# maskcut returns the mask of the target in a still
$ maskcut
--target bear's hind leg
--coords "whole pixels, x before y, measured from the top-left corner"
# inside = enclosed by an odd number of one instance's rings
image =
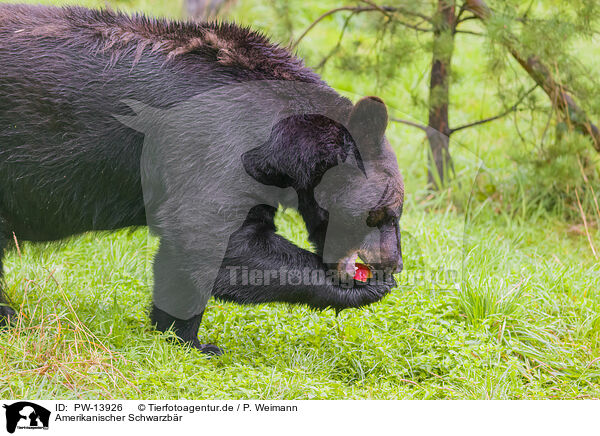
[[[205,295],[197,289],[187,267],[183,266],[188,258],[194,256],[184,256],[180,250],[162,240],[154,260],[154,286],[153,305],[150,315],[151,321],[159,331],[166,331],[171,329],[183,343],[189,344],[196,349],[206,354],[221,355],[223,350],[214,345],[200,343],[197,335],[207,301],[210,296],[210,291]]]
[[[158,331],[164,332],[172,328],[174,332],[181,341],[190,345],[203,353],[211,355],[219,355],[223,354],[223,350],[217,346],[212,344],[201,344],[197,336],[200,324],[202,320],[203,312],[187,320],[182,320],[172,316],[153,305],[150,316],[151,321]]]
[[[4,292],[0,290],[0,328],[9,324],[12,320],[16,319],[16,312],[8,305],[8,300],[4,294]]]
[[[16,312],[10,307],[8,298],[5,294],[1,288],[0,290],[0,327],[8,325],[11,321],[16,319]],[[2,280],[2,276],[3,268],[2,259],[4,254],[4,250],[6,246],[6,239],[2,236],[0,236],[0,283]]]

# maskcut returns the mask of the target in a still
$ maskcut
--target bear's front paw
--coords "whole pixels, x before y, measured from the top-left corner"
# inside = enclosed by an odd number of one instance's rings
[[[353,286],[343,286],[337,287],[334,294],[337,299],[336,305],[332,306],[337,309],[362,307],[379,301],[391,292],[396,283],[392,275],[387,274],[381,278],[368,278],[364,281],[360,280],[354,280]]]

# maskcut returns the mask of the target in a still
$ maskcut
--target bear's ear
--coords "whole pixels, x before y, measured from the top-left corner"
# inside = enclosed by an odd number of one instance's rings
[[[388,122],[388,114],[386,106],[380,98],[371,96],[360,99],[353,108],[350,115],[348,125],[349,130],[354,139],[359,143],[372,146],[381,144]]]
[[[291,186],[291,179],[287,176],[282,174],[278,169],[272,153],[265,144],[262,146],[245,152],[241,157],[243,166],[247,174],[260,183],[264,185],[269,185],[284,188]]]

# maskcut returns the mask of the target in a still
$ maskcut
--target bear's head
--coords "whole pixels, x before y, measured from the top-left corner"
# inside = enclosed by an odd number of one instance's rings
[[[306,223],[310,239],[324,263],[344,274],[353,275],[358,257],[374,272],[380,271],[388,275],[402,270],[402,262],[399,223],[404,197],[404,186],[395,155],[385,136],[388,119],[387,109],[383,101],[376,97],[368,97],[344,108],[345,113],[335,120],[323,115],[295,115],[281,121],[275,125],[268,141],[262,146],[246,153],[243,157],[244,167],[249,174],[261,183],[283,187],[293,187],[298,194],[298,208]]]

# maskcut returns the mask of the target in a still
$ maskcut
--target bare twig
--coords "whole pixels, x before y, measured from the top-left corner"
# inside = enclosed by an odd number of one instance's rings
[[[372,10],[372,8],[365,8],[346,6],[335,8],[324,13],[320,16],[308,26],[302,34],[298,37],[294,43],[289,46],[291,50],[295,49],[303,38],[321,21],[326,18],[338,12],[345,11],[351,11],[355,13],[368,10]]]
[[[525,12],[524,13],[521,18],[524,22],[526,21],[530,12],[535,1],[536,0],[532,0],[529,4]]]
[[[419,13],[407,10],[404,8],[399,7],[383,6],[377,5],[367,0],[361,0],[368,6],[344,6],[332,9],[322,14],[306,28],[302,34],[290,45],[290,49],[293,50],[297,48],[301,40],[320,22],[326,18],[339,12],[348,11],[353,12],[353,14],[365,12],[378,12],[387,15],[391,13],[397,13],[417,17],[428,22],[431,22],[431,18]],[[404,26],[420,32],[429,32],[433,30],[399,20],[395,20],[400,24]]]
[[[429,28],[424,28],[417,25],[411,24],[404,21],[396,18],[394,22],[402,25],[413,30],[421,32],[432,32],[433,30]]]
[[[596,260],[598,260],[598,256],[592,241],[589,231],[586,216],[583,210],[578,193],[578,189],[576,187],[575,192],[577,201],[580,212],[583,220],[587,238],[593,254]]]
[[[364,3],[378,10],[384,14],[384,15],[388,16],[390,15],[388,11],[385,10],[383,6],[377,4],[369,0],[360,0],[360,2]]]
[[[583,166],[580,159],[580,158],[579,154],[577,157],[577,161],[580,169],[580,171],[586,184],[590,189],[592,194],[592,197],[594,201],[598,224],[600,225],[600,207],[598,203],[595,191],[586,174],[585,173]]]
[[[433,21],[431,17],[405,8],[400,6],[396,6],[394,7],[377,5],[377,4],[370,0],[360,0],[360,1],[378,9],[379,10],[385,13],[396,12],[405,15],[417,17],[431,24]]]
[[[355,16],[355,13],[351,13],[345,20],[337,42],[335,46],[319,63],[315,68],[317,70],[323,68],[330,58],[340,49],[342,41],[346,31],[351,19]]]
[[[399,123],[411,126],[417,128],[426,132],[428,130],[427,126],[414,122],[398,118],[390,117],[390,121]]]
[[[455,29],[460,22],[463,14],[466,10],[466,3],[463,3],[460,8],[458,14],[456,15],[455,22]]]
[[[466,34],[478,36],[485,36],[483,33],[479,32],[472,31],[466,30],[455,30],[454,33],[457,34]]]
[[[472,20],[476,20],[480,18],[474,15],[469,15],[471,16],[464,17],[457,21],[457,24],[460,24],[464,22]]]
[[[472,127],[493,121],[503,117],[507,115],[516,110],[523,100],[539,86],[536,84],[523,95],[519,99],[515,104],[505,111],[498,115],[487,118],[477,121],[466,124],[452,129],[450,129],[450,134],[457,132],[457,131]]]
[[[540,146],[543,150],[545,140],[554,112],[554,107],[552,104],[550,112],[543,131],[540,142]]]
[[[456,17],[454,27],[454,33],[465,33],[465,31],[461,31],[457,30],[457,27],[462,23],[466,21],[477,19],[480,19],[475,15],[471,15],[463,18],[463,14],[468,11],[471,12],[468,7],[468,2],[464,2],[466,3],[463,3]]]

